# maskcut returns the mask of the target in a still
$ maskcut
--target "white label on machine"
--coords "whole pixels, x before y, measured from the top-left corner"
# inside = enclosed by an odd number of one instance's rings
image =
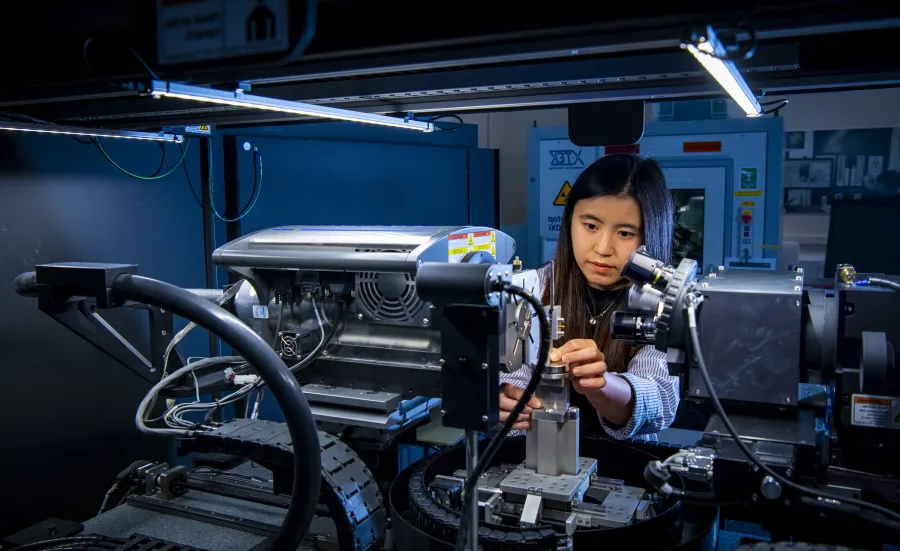
[[[852,398],[852,416],[851,421],[853,425],[870,427],[900,429],[900,398],[885,397],[881,396],[854,394]]]
[[[482,251],[490,253],[492,256],[496,256],[496,238],[495,231],[482,231],[480,232],[476,232],[472,234],[472,243],[474,251]]]
[[[453,234],[448,237],[448,262],[461,262],[468,253],[474,250],[474,242],[473,235],[469,233],[462,234]]]
[[[157,0],[157,24],[158,64],[163,65],[286,51],[289,45],[287,0]]]
[[[259,305],[252,305],[253,314],[254,319],[268,319],[269,315],[267,306]]]

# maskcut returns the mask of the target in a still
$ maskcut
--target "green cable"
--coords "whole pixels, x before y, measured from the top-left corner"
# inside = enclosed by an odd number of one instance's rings
[[[121,172],[133,178],[140,180],[151,181],[161,179],[169,175],[177,169],[182,163],[189,148],[190,139],[186,139],[184,149],[178,162],[169,170],[165,173],[150,177],[142,176],[132,173],[123,168],[112,159],[102,147],[99,138],[95,138],[94,141],[100,151],[107,160]]]

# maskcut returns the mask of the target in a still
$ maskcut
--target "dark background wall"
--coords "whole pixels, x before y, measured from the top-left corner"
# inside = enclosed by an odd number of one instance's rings
[[[174,442],[140,435],[133,425],[134,411],[151,384],[110,359],[37,309],[36,301],[13,294],[12,278],[37,264],[62,261],[124,262],[140,264],[140,273],[184,287],[205,287],[204,238],[220,245],[226,241],[226,223],[218,221],[204,237],[202,211],[191,191],[201,196],[200,139],[191,140],[183,166],[159,180],[138,180],[122,174],[93,146],[67,137],[4,133],[0,135],[0,378],[7,390],[0,401],[0,430],[3,436],[0,457],[0,533],[7,534],[54,515],[80,521],[95,515],[107,490],[120,470],[136,459],[174,460]],[[243,150],[243,142],[249,141],[263,156],[263,188],[256,206],[240,223],[242,234],[278,224],[494,224],[497,193],[493,151],[477,149],[476,128],[430,134],[341,123],[244,129],[212,137],[214,198],[217,210],[225,215],[227,187],[237,185],[243,206],[253,185],[252,153]],[[159,167],[161,150],[158,144],[105,139],[101,143],[111,158],[127,171],[149,176]],[[146,350],[145,321],[134,312],[116,312],[106,315],[124,335]],[[208,336],[197,329],[186,339],[183,354],[209,355]],[[177,146],[167,144],[164,173],[181,157]],[[228,275],[218,269],[217,285],[227,284]],[[280,415],[275,402],[265,403],[272,416]]]

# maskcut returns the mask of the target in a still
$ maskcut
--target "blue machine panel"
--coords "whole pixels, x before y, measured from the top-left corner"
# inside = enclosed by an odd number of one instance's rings
[[[317,140],[238,137],[238,154],[241,196],[244,202],[252,191],[254,174],[253,155],[241,147],[244,140],[258,147],[263,159],[262,191],[254,210],[241,221],[243,234],[280,224],[330,225],[338,224],[365,225],[438,225],[467,224],[469,216],[467,148]]]
[[[40,311],[36,300],[17,296],[12,290],[12,278],[37,264],[64,261],[138,263],[139,273],[185,287],[205,286],[202,212],[191,195],[182,167],[160,181],[137,181],[118,172],[92,144],[80,144],[70,137],[4,133],[0,138],[0,375],[9,390],[0,404],[4,449],[15,453],[1,453],[0,470],[16,474],[4,478],[5,495],[41,495],[27,507],[6,507],[0,522],[0,533],[6,534],[52,516],[82,520],[95,515],[101,498],[118,472],[136,459],[171,460],[169,440],[142,436],[134,426],[134,412],[151,384],[122,366]],[[161,151],[156,143],[103,139],[103,147],[119,165],[137,174],[150,175],[159,167]],[[138,346],[149,337],[138,313],[112,312],[105,317]],[[186,338],[184,353],[209,354],[206,334],[198,329]],[[164,171],[179,159],[178,147],[167,144]],[[190,166],[195,189],[199,181],[196,158]],[[197,143],[191,144],[188,156],[198,153]]]

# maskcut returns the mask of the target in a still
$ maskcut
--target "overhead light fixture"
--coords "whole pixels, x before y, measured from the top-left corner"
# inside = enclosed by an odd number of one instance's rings
[[[430,132],[434,130],[434,124],[409,118],[400,118],[298,102],[269,98],[248,94],[240,89],[225,91],[171,82],[153,80],[150,85],[149,92],[153,97],[167,97],[184,99],[251,109],[257,109],[306,116],[372,124]]]
[[[681,47],[688,50],[726,91],[749,117],[756,117],[762,115],[762,108],[733,61],[727,60],[727,52],[711,27],[707,28],[704,36],[693,35],[691,43],[683,43]]]
[[[49,124],[25,123],[0,121],[0,130],[29,132],[75,136],[99,137],[179,143],[183,142],[183,136],[169,133],[156,133],[106,129],[65,126]]]

